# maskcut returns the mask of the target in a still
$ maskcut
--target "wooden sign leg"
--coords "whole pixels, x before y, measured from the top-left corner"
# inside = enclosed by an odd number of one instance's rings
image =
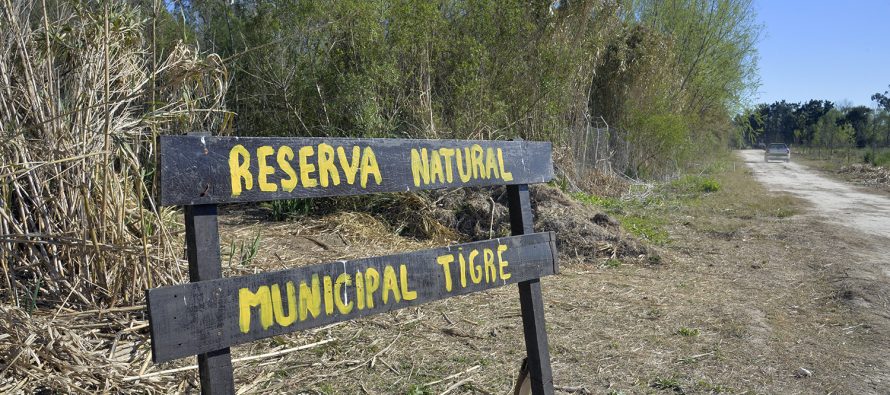
[[[186,243],[190,282],[196,282],[221,278],[221,265],[217,213],[217,205],[185,206]],[[201,389],[202,394],[235,394],[234,388],[233,369],[229,349],[227,348],[197,355]]]
[[[554,393],[552,372],[550,361],[548,340],[545,325],[544,309],[540,283],[540,279],[536,279],[518,283],[523,327],[528,359],[528,366],[532,393],[550,395]],[[507,185],[512,235],[518,235],[534,233],[532,211],[530,201],[528,185]]]

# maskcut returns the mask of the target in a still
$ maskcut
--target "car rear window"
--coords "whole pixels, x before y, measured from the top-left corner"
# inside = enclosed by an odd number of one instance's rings
[[[784,149],[788,147],[785,144],[781,143],[777,144],[770,144],[769,148],[772,149]]]

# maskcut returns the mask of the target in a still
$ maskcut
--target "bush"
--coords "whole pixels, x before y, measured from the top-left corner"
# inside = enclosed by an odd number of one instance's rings
[[[868,164],[873,166],[886,167],[890,164],[890,151],[885,150],[881,150],[877,152],[869,150],[864,153],[863,158],[863,163]]]
[[[874,166],[887,167],[888,164],[890,164],[890,151],[886,151],[875,155],[874,163],[873,164]]]
[[[707,193],[712,192],[716,192],[720,190],[720,184],[715,180],[709,178],[705,178],[701,180],[698,186],[700,191]]]

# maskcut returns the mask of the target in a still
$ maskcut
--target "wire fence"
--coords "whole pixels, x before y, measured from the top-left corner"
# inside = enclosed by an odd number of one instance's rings
[[[632,164],[631,153],[633,146],[625,137],[627,133],[622,129],[610,125],[601,117],[591,118],[586,123],[584,130],[570,135],[569,142],[573,152],[575,171],[582,174],[592,171],[612,175],[620,175],[627,174]]]

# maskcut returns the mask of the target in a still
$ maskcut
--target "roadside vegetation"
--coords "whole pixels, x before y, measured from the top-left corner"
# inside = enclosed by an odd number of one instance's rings
[[[751,176],[751,170],[725,150],[724,156],[704,168],[696,175],[688,175],[670,182],[651,184],[632,190],[622,198],[607,198],[581,193],[573,194],[576,198],[615,216],[627,231],[656,245],[669,245],[670,237],[667,228],[676,223],[721,237],[732,237],[747,221],[757,218],[787,218],[798,212],[797,201],[788,195],[783,194],[769,195]],[[744,193],[747,189],[758,193]]]
[[[756,67],[753,45],[759,34],[750,0],[679,2],[664,8],[659,1],[612,2],[590,1],[555,2],[532,7],[521,1],[472,2],[335,1],[276,2],[160,1],[97,2],[56,0],[13,2],[0,16],[0,106],[0,179],[0,217],[3,300],[15,306],[39,284],[44,296],[63,301],[70,293],[81,304],[108,306],[141,302],[143,288],[182,281],[185,271],[170,267],[181,263],[178,211],[157,206],[156,136],[200,130],[223,135],[335,136],[422,138],[527,139],[552,141],[559,180],[573,192],[589,193],[613,184],[610,179],[664,180],[674,178],[727,143],[732,135],[731,113],[754,86]],[[381,209],[389,205],[416,202],[415,198],[372,197],[361,199],[285,201],[264,205],[274,219],[287,220],[348,206]],[[662,238],[644,218],[628,217],[624,221],[638,233],[659,243]],[[399,233],[423,235],[436,231],[429,223],[404,221]]]
[[[877,191],[890,192],[890,148],[881,148],[877,149],[867,148],[860,149],[850,148],[835,151],[829,154],[817,154],[805,149],[798,157],[797,161],[822,171],[834,178]]]

